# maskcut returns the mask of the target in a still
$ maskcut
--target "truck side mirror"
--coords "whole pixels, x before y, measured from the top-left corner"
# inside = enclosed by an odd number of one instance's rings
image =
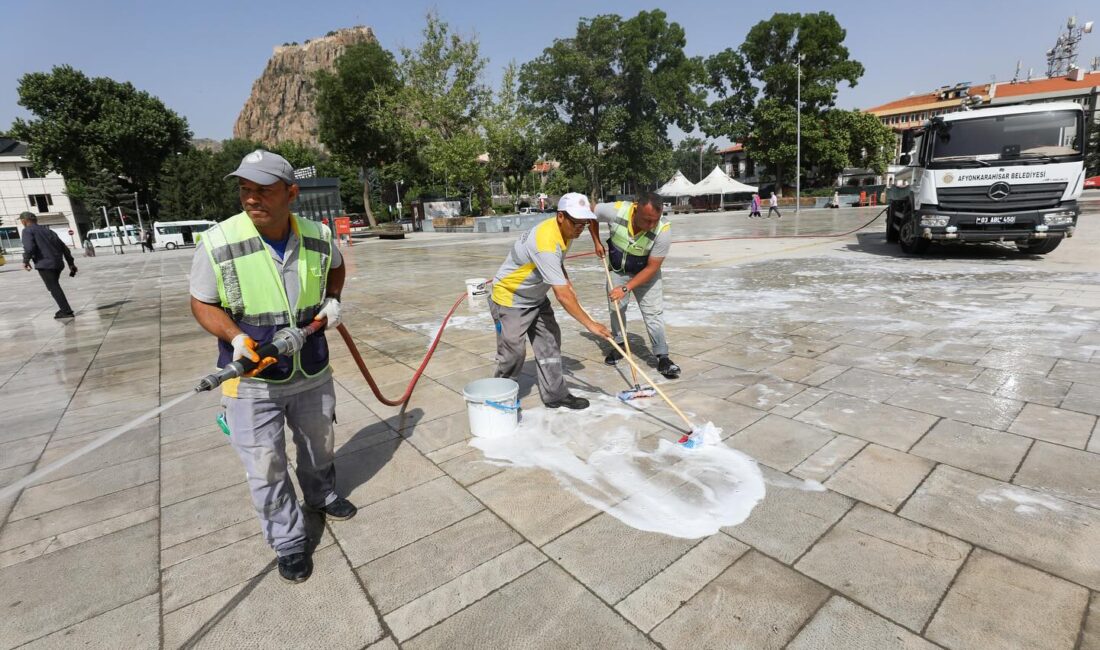
[[[908,166],[911,162],[911,156],[909,152],[905,153],[902,153],[899,158],[899,164],[903,166]]]

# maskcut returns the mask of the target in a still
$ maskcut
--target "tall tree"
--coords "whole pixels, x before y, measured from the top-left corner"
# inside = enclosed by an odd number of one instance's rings
[[[662,177],[666,180],[677,170],[681,171],[687,179],[694,183],[698,182],[709,173],[713,168],[721,163],[721,157],[716,146],[713,142],[707,142],[702,139],[693,137],[687,137],[679,142],[673,153],[671,164]]]
[[[570,168],[583,171],[593,194],[600,194],[605,180],[619,180],[634,184],[654,182],[668,165],[671,148],[666,129],[673,123],[686,131],[692,131],[704,106],[703,71],[702,60],[685,56],[686,39],[682,27],[659,10],[644,11],[625,21],[618,15],[602,15],[580,21],[574,38],[558,39],[538,57],[521,68],[521,93],[542,118],[548,151]]]
[[[801,87],[803,145],[809,156],[803,156],[803,167],[819,164],[828,167],[837,164],[838,143],[818,141],[827,131],[824,114],[835,105],[838,84],[844,82],[853,87],[864,72],[862,64],[851,59],[844,43],[846,32],[829,12],[807,13],[778,13],[752,27],[737,52],[726,50],[708,61],[712,89],[719,98],[711,106],[704,124],[711,136],[723,135],[745,142],[748,154],[756,160],[766,163],[774,173],[780,190],[796,160],[796,99]],[[750,86],[759,87],[764,97],[748,110],[746,102]],[[801,63],[801,83],[798,72],[799,59]]]
[[[532,118],[520,103],[517,88],[518,68],[513,61],[505,68],[498,92],[486,109],[482,122],[488,153],[488,171],[492,177],[501,176],[513,198],[513,205],[518,204],[522,183],[538,158],[537,134]]]
[[[420,166],[427,170],[433,177],[453,186],[460,186],[471,194],[475,192],[487,196],[488,169],[477,160],[486,152],[487,146],[479,128],[481,118],[491,92],[481,80],[486,61],[480,55],[480,45],[476,37],[464,37],[451,31],[449,25],[434,12],[427,14],[422,42],[415,49],[403,48],[401,52],[400,75],[404,84],[399,99],[402,130],[417,153]]]
[[[19,104],[35,115],[30,121],[16,119],[11,130],[14,137],[29,142],[29,156],[38,168],[56,171],[75,181],[91,182],[102,170],[127,178],[133,189],[147,193],[155,184],[162,165],[166,159],[188,148],[191,135],[186,120],[167,108],[160,100],[130,84],[103,77],[90,78],[69,65],[54,67],[50,73],[29,73],[19,79]]]
[[[320,139],[338,159],[356,166],[364,170],[393,162],[398,157],[402,144],[397,127],[395,97],[401,88],[396,61],[392,55],[374,41],[350,46],[337,61],[334,72],[318,71],[315,82],[317,93],[315,105],[318,118]],[[378,224],[371,208],[369,184],[363,182],[362,205],[371,227]]]

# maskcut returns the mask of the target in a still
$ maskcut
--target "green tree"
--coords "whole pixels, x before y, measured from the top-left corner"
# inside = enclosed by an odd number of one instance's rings
[[[849,50],[843,45],[847,33],[828,11],[808,14],[778,13],[752,27],[738,51],[745,66],[741,73],[736,70],[737,58],[730,57],[723,68],[730,88],[743,88],[746,76],[762,89],[763,97],[749,114],[750,131],[745,139],[747,153],[756,160],[764,162],[774,171],[779,192],[796,160],[796,98],[801,87],[803,146],[810,155],[803,157],[803,167],[815,165],[834,166],[839,148],[833,143],[820,141],[828,129],[823,116],[835,103],[837,88],[842,81],[853,87],[864,72],[862,64],[849,58]],[[744,130],[735,120],[726,127],[735,134]],[[722,125],[719,118],[708,132],[728,134],[717,130]],[[734,109],[731,114],[738,119],[744,112]],[[801,57],[801,83],[797,64]]]
[[[320,139],[339,160],[364,170],[386,164],[398,157],[402,145],[395,99],[401,88],[397,66],[393,56],[374,41],[350,46],[337,61],[334,72],[318,71],[315,82],[317,93],[315,104],[318,119]],[[369,184],[362,184],[361,205],[372,227],[378,224],[371,207]]]
[[[715,144],[706,142],[702,139],[693,137],[687,137],[679,142],[673,153],[671,164],[662,178],[667,181],[675,171],[680,170],[692,183],[697,183],[712,170],[721,163],[721,157]]]
[[[403,86],[398,96],[398,108],[390,113],[400,117],[398,129],[416,153],[417,161],[408,163],[410,167],[426,171],[433,179],[488,198],[488,168],[477,159],[487,152],[487,144],[481,132],[481,120],[491,93],[481,80],[486,60],[480,56],[480,46],[476,37],[466,38],[451,32],[449,25],[433,11],[427,14],[422,43],[414,49],[402,48],[399,69]]]
[[[750,72],[743,56],[738,50],[729,48],[706,59],[707,87],[715,98],[707,107],[703,114],[701,125],[704,132],[711,137],[725,137],[734,142],[744,142],[749,133],[758,90],[752,83]]]
[[[128,205],[132,204],[133,195],[125,190],[118,176],[106,170],[99,170],[91,173],[88,177],[82,180],[67,181],[66,185],[70,198],[81,203],[86,208],[93,223],[98,227],[103,227],[102,208],[112,210],[117,206],[124,204]]]
[[[580,21],[574,38],[558,39],[538,57],[521,68],[521,93],[541,118],[547,149],[568,168],[581,171],[587,179],[592,194],[600,195],[603,183],[618,180],[633,184],[652,183],[668,168],[672,149],[666,130],[672,123],[687,131],[693,130],[705,105],[704,70],[702,60],[685,56],[686,39],[682,27],[659,10],[644,11],[625,21],[617,15],[602,15]]]
[[[513,61],[505,68],[498,93],[487,107],[482,121],[488,153],[488,170],[490,177],[501,177],[512,196],[512,205],[518,204],[523,182],[539,156],[537,134],[532,117],[519,102],[517,87],[518,68]]]
[[[14,137],[29,142],[29,156],[38,168],[58,171],[72,181],[89,183],[103,170],[127,179],[131,187],[145,193],[155,185],[164,160],[188,148],[191,135],[186,120],[167,108],[160,100],[130,84],[103,77],[90,78],[71,66],[56,66],[50,73],[29,73],[19,79],[19,104],[35,115],[30,121],[16,119],[11,130]]]

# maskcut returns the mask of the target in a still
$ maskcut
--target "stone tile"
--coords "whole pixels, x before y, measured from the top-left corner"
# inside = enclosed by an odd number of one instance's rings
[[[1100,512],[1038,492],[940,465],[901,509],[900,516],[931,526],[959,538],[1093,589],[1100,587],[1100,559],[1093,551],[1100,543]]]
[[[987,368],[1010,371],[1014,373],[1023,373],[1044,376],[1055,366],[1056,358],[1046,357],[1023,353],[1017,351],[991,350],[980,359],[976,361],[976,365]]]
[[[1093,591],[1089,609],[1082,632],[1079,650],[1096,650],[1100,649],[1100,598]]]
[[[79,528],[74,529],[44,540],[40,540],[29,545],[8,551],[5,555],[10,554],[11,561],[0,560],[0,565],[6,566],[40,556],[45,555],[119,531],[157,518],[159,510],[155,505]],[[24,548],[26,552],[20,553]]]
[[[72,477],[51,482],[34,485],[25,489],[10,517],[14,520],[36,515],[148,483],[157,480],[159,464],[155,455]]]
[[[821,482],[826,480],[868,444],[865,440],[838,434],[834,439],[812,454],[790,472],[793,475],[803,479]]]
[[[700,354],[697,358],[706,361],[747,371],[758,371],[783,361],[789,357],[785,354],[765,351],[750,347],[736,346],[725,346]]]
[[[261,525],[255,516],[248,519],[166,548],[161,550],[161,567],[162,571],[176,564],[207,554],[255,535],[261,531]]]
[[[782,471],[789,471],[833,439],[833,434],[821,428],[773,415],[769,415],[730,438],[727,444],[744,452],[761,462]]]
[[[160,612],[158,596],[154,594],[137,600],[48,635],[21,647],[28,650],[65,650],[77,647],[102,648],[125,648],[135,650],[146,648],[151,650],[159,647]]]
[[[756,409],[766,411],[794,397],[803,391],[807,387],[797,383],[772,379],[767,381],[753,384],[730,396],[728,400]]]
[[[747,546],[723,534],[718,534],[708,537],[617,604],[615,609],[642,630],[647,633],[670,615],[728,567],[748,550]]]
[[[933,468],[934,463],[925,459],[874,444],[870,444],[835,473],[825,484],[829,488],[864,502],[892,512],[898,508]]]
[[[639,631],[620,617],[557,567],[546,563],[408,641],[402,643],[402,647],[412,650],[429,648],[490,647],[521,645],[533,648],[589,647],[594,648],[651,648],[655,647]],[[561,625],[560,621],[569,621],[570,625]],[[509,616],[500,616],[506,610]]]
[[[161,510],[161,548],[169,548],[245,521],[253,521],[258,528],[259,524],[247,484],[241,483],[165,507]]]
[[[787,567],[751,550],[652,631],[652,637],[668,649],[736,646],[757,649],[783,648],[828,597],[828,590]]]
[[[424,422],[403,431],[401,435],[422,453],[428,453],[458,442],[463,442],[470,437],[468,414],[464,411],[440,419]]]
[[[793,418],[806,409],[814,405],[831,393],[825,390],[811,387],[804,390],[780,404],[773,407],[769,412],[788,418]]]
[[[859,368],[851,368],[840,375],[821,384],[822,388],[880,402],[885,402],[896,394],[908,388],[911,382],[891,375],[887,375]]]
[[[765,498],[755,507],[747,520],[736,526],[723,528],[724,532],[785,563],[791,564],[799,557],[852,507],[852,500],[840,494],[823,489],[819,486],[811,485],[766,467],[761,467],[767,486]]]
[[[605,601],[614,604],[646,582],[694,546],[696,541],[633,529],[604,512],[543,547],[543,551]],[[614,571],[608,571],[608,567],[614,567]]]
[[[382,638],[383,630],[365,594],[335,546],[318,551],[314,556],[314,571],[309,581],[290,587],[280,579],[276,570],[268,570],[248,580],[164,616],[164,648],[197,647],[219,648],[236,647],[275,647],[360,648]],[[287,612],[301,611],[302,603],[309,603],[310,610],[326,614],[307,618],[288,616]]]
[[[15,646],[71,626],[155,592],[158,586],[156,546],[157,525],[153,522],[148,522],[87,543],[78,545],[0,570],[0,593],[4,594],[3,607],[5,614],[0,620],[0,637],[6,645]]]
[[[825,363],[804,357],[796,356],[767,368],[767,372],[787,381],[806,383],[802,381],[807,377],[819,374],[823,376],[831,369],[838,373],[843,371],[844,367]]]
[[[799,561],[795,568],[879,613],[917,632],[930,617],[971,548],[968,544],[865,505],[858,505]]]
[[[796,416],[797,420],[897,449],[906,450],[924,434],[938,420],[935,416],[887,405],[872,401],[840,394],[832,394]]]
[[[1087,384],[1073,384],[1066,396],[1062,401],[1060,405],[1063,409],[1096,415],[1100,415],[1100,391],[1097,391],[1095,387]]]
[[[166,506],[247,481],[247,474],[236,451],[230,447],[217,447],[209,450],[162,462],[161,468],[161,502]]]
[[[1100,364],[1062,359],[1058,359],[1047,376],[1052,379],[1088,384],[1094,387],[1100,386]]]
[[[334,527],[333,532],[353,567],[358,567],[445,528],[483,509],[482,505],[449,477],[442,477],[361,508],[357,516]]]
[[[915,382],[908,390],[898,394],[888,400],[890,404],[948,418],[1001,430],[1006,430],[1023,406],[1022,402],[993,397],[981,393],[955,388],[951,388],[923,382]]]
[[[1097,420],[1095,416],[1033,404],[1027,404],[1007,430],[1012,433],[1072,447],[1083,450],[1087,444]]]
[[[1028,438],[943,418],[909,451],[913,454],[1005,481],[1010,479],[1032,443]]]
[[[17,548],[40,540],[51,540],[62,534],[157,505],[158,485],[153,482],[143,485],[25,518],[9,521],[0,531],[0,551]]]
[[[976,549],[966,564],[928,627],[926,634],[928,638],[952,649],[1025,648],[1035,650],[1072,648],[1077,640],[1078,629],[1089,600],[1089,592],[1085,589],[992,553]]]
[[[1013,373],[1007,373],[1008,377],[997,389],[995,393],[997,396],[1055,407],[1059,406],[1068,394],[1072,386],[1071,382],[1035,377],[1026,377]]]
[[[1040,441],[1034,445],[1012,482],[1024,486],[1051,493],[1062,498],[1095,508],[1100,508],[1100,456],[1086,451],[1080,451]]]
[[[408,443],[403,440],[393,440],[380,443],[361,451],[337,457],[335,461],[338,493],[345,496],[360,508],[435,479],[442,475],[441,471]]]
[[[678,407],[695,420],[713,422],[715,426],[722,429],[722,437],[729,437],[766,415],[763,411],[707,395],[687,393],[673,397]],[[679,427],[683,421],[669,409],[665,409],[663,404],[654,404],[660,408],[661,416],[666,423],[671,423],[673,427]],[[652,405],[647,411],[652,410]]]
[[[386,623],[398,639],[407,639],[449,617],[500,587],[516,579],[546,561],[545,556],[532,546],[524,543],[489,560],[458,576],[414,601],[385,616]]]
[[[37,461],[48,441],[48,434],[15,440],[11,442],[0,444],[0,470]]]
[[[534,544],[540,546],[596,515],[599,511],[584,503],[560,486],[551,474],[540,470],[522,469],[513,468],[474,484],[469,490],[489,508]]]
[[[387,614],[490,560],[520,544],[523,539],[490,512],[484,510],[470,517],[359,568],[358,572],[374,597],[375,604],[381,613]]]
[[[506,468],[492,461],[486,460],[479,450],[469,448],[470,452],[441,463],[439,467],[462,485],[468,487],[491,476],[501,473]]]
[[[937,646],[860,606],[840,596],[833,596],[788,646],[788,650],[816,650],[824,648],[832,648],[848,650],[934,650]]]

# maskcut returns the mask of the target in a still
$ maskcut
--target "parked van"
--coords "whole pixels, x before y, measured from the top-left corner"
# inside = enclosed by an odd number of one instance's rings
[[[136,244],[140,242],[138,226],[130,225],[125,226],[114,226],[110,228],[94,229],[87,232],[86,239],[92,243],[93,247],[107,247],[116,246],[121,244],[126,245]]]
[[[188,220],[186,221],[156,222],[153,224],[155,241],[153,246],[171,250],[184,246],[192,246],[201,241],[201,233],[214,226],[217,222],[206,220]]]

